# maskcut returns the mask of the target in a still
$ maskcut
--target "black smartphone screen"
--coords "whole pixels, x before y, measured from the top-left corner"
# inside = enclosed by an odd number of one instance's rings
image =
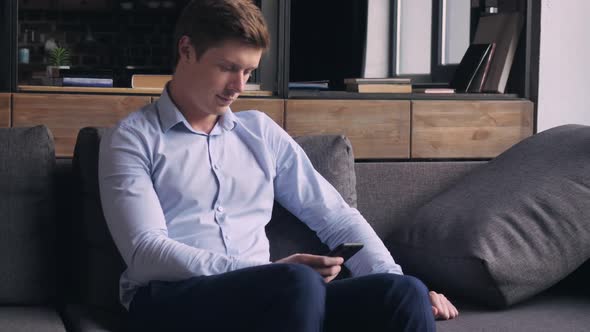
[[[342,243],[335,248],[327,254],[327,256],[334,257],[343,257],[345,262],[346,261],[364,247],[364,245],[360,243]]]

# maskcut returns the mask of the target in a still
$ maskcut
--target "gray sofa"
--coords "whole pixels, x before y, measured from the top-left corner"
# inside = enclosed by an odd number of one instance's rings
[[[80,131],[73,159],[55,159],[51,133],[43,127],[0,129],[0,331],[126,331],[126,313],[118,302],[118,279],[124,265],[109,235],[101,212],[96,172],[98,145],[103,129],[87,128]],[[438,193],[487,162],[455,161],[409,162],[405,161],[355,162],[347,139],[337,136],[297,138],[316,167],[342,194],[349,203],[357,207],[384,240],[411,221],[415,211]],[[580,279],[588,275],[588,261],[580,269],[560,283],[539,295],[503,310],[494,310],[484,306],[477,306],[458,298],[452,298],[461,312],[457,319],[437,322],[438,331],[586,331],[590,329],[590,294],[579,291]],[[314,234],[280,206],[276,206],[267,231],[271,241],[271,254],[274,259],[297,251],[320,253],[328,251]]]

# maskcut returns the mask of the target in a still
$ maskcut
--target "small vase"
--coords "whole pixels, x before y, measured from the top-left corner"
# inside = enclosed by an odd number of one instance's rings
[[[60,70],[63,69],[70,69],[70,66],[56,66],[48,65],[46,68],[46,73],[48,80],[52,86],[61,86],[62,84],[62,80],[60,76]]]

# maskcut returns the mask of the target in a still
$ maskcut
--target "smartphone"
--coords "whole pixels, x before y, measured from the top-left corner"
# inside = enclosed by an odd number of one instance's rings
[[[328,253],[326,256],[335,257],[340,257],[344,258],[344,261],[346,261],[364,247],[364,245],[360,243],[342,243]]]

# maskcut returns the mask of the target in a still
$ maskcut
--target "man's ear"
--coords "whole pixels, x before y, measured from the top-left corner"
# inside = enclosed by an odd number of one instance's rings
[[[192,45],[188,36],[182,36],[179,41],[178,46],[178,50],[180,59],[183,60],[183,59],[190,60],[192,51],[194,50]]]

